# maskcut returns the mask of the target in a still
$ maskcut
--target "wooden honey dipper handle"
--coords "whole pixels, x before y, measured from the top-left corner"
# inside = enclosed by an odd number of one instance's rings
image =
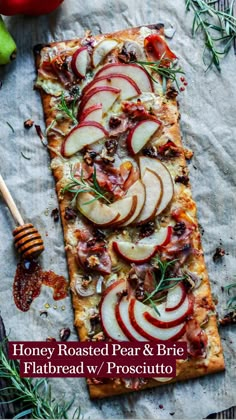
[[[31,223],[25,224],[23,219],[9,191],[0,173],[0,190],[5,201],[14,219],[19,226],[14,229],[13,233],[15,245],[18,251],[23,259],[30,259],[37,258],[41,253],[44,249],[43,241],[41,236],[37,230]]]
[[[2,177],[0,173],[0,190],[5,201],[16,223],[22,226],[24,225],[24,221],[13,199]]]

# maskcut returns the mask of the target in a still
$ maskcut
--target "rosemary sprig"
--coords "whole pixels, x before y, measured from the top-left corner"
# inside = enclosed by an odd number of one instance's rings
[[[57,106],[57,109],[60,111],[64,112],[71,120],[72,118],[73,123],[77,125],[78,121],[75,114],[75,107],[77,99],[78,99],[79,94],[78,92],[75,96],[70,108],[69,107],[66,102],[64,93],[63,91],[60,98],[60,102]]]
[[[145,292],[147,297],[144,299],[143,303],[147,302],[151,303],[150,304],[157,313],[159,315],[160,315],[157,306],[156,308],[156,303],[162,300],[163,300],[163,296],[158,297],[160,298],[153,299],[153,297],[157,294],[161,292],[165,292],[174,287],[181,281],[185,279],[185,276],[177,277],[170,277],[166,276],[167,274],[167,269],[173,265],[176,261],[178,261],[179,260],[175,259],[171,261],[162,261],[158,256],[153,259],[153,263],[158,265],[158,267],[160,271],[160,279],[157,281],[155,276],[156,288],[150,293]]]
[[[77,198],[80,193],[88,192],[93,194],[94,198],[84,203],[84,205],[87,205],[95,201],[95,200],[102,199],[108,203],[110,203],[110,201],[106,196],[104,192],[101,189],[98,183],[96,173],[96,168],[94,165],[94,170],[92,176],[92,181],[91,183],[83,178],[83,171],[81,171],[81,175],[80,178],[76,178],[73,173],[72,169],[71,167],[70,176],[71,182],[70,182],[62,189],[62,193],[69,192],[73,194],[74,194],[74,196],[72,200],[72,204],[75,204]]]
[[[217,0],[207,2],[204,0],[185,0],[187,11],[193,10],[194,16],[192,26],[192,35],[194,36],[201,30],[205,38],[205,47],[203,53],[203,62],[207,67],[206,71],[214,65],[220,72],[220,59],[227,55],[236,37],[236,19],[233,15],[234,3],[235,0],[232,0],[230,7],[222,11],[221,10],[217,10],[213,7]],[[207,51],[210,56],[210,61],[207,65]],[[217,32],[218,36],[214,37]],[[219,52],[219,46],[221,49]]]
[[[147,68],[153,72],[158,74],[162,77],[163,83],[163,90],[165,94],[166,88],[166,83],[169,78],[173,83],[175,83],[178,90],[180,90],[180,89],[177,76],[181,74],[185,74],[184,70],[180,67],[178,67],[175,61],[169,59],[164,57],[164,55],[157,61],[137,61],[135,62],[145,68]],[[158,82],[150,73],[150,76],[155,83],[159,83]]]
[[[68,419],[68,412],[73,403],[74,399],[67,402],[62,400],[57,402],[52,395],[50,386],[47,379],[43,378],[34,380],[30,378],[20,378],[19,363],[14,360],[9,360],[4,350],[5,340],[0,344],[0,377],[5,379],[10,385],[0,390],[0,399],[4,399],[0,404],[4,404],[18,401],[22,403],[23,410],[17,414],[14,418],[17,419],[30,415],[30,418],[37,419]],[[80,409],[76,409],[73,416],[74,419],[80,419]],[[11,401],[7,401],[8,394],[12,395]]]

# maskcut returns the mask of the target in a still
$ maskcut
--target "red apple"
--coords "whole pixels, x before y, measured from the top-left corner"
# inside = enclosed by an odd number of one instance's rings
[[[167,298],[165,307],[165,311],[169,312],[177,309],[182,305],[186,297],[186,290],[183,284],[181,283],[179,283],[176,287],[168,291]]]
[[[87,121],[83,122],[70,131],[62,144],[61,149],[61,154],[65,157],[69,157],[81,150],[86,146],[92,144],[105,137],[109,135],[102,125],[96,122]]]
[[[144,263],[148,261],[155,255],[156,251],[156,246],[155,246],[148,244],[140,244],[139,246],[139,243],[135,244],[130,242],[126,242],[118,241],[117,242],[113,242],[113,247],[116,253],[125,260],[129,262],[134,262],[132,263],[140,264]]]
[[[129,314],[130,322],[134,328],[137,332],[148,340],[153,341],[157,341],[176,340],[183,336],[185,329],[185,323],[181,323],[176,326],[168,328],[161,328],[156,326],[147,319],[143,314],[149,313],[153,315],[153,309],[145,305],[134,298],[131,298],[129,306]]]
[[[85,121],[92,121],[96,122],[101,123],[102,119],[102,104],[95,104],[88,108],[81,114],[80,118],[80,122]]]
[[[88,93],[91,89],[96,88],[94,87],[107,86],[114,87],[120,89],[120,99],[122,100],[126,100],[134,97],[141,94],[141,91],[135,82],[129,77],[125,75],[119,74],[112,74],[108,76],[104,76],[96,78],[86,86],[83,90],[83,95]]]
[[[129,64],[117,63],[110,63],[112,64],[107,64],[102,67],[96,74],[95,78],[104,76],[108,76],[114,73],[122,74],[127,76],[134,80],[134,81],[142,92],[152,92],[154,91],[153,87],[153,83],[151,78],[148,72],[142,67],[137,64],[133,63]]]
[[[88,94],[84,95],[80,104],[78,118],[80,118],[80,115],[87,109],[93,105],[101,103],[103,108],[103,114],[106,114],[107,112],[112,106],[118,97],[120,93],[120,89],[104,86],[106,87],[98,87],[93,89],[88,92]]]
[[[139,243],[150,243],[156,246],[158,247],[156,248],[161,248],[165,246],[170,242],[172,234],[173,229],[172,226],[166,226],[168,227],[163,227],[158,230],[151,235],[140,240]]]
[[[121,296],[116,305],[115,309],[115,313],[117,321],[122,330],[127,337],[130,341],[146,341],[146,339],[135,330],[130,322],[129,313],[129,305],[130,299],[126,296]]]
[[[92,57],[92,61],[93,67],[97,67],[113,49],[118,45],[118,41],[114,39],[109,38],[105,38],[96,45],[93,50]]]
[[[139,122],[131,129],[127,138],[127,145],[129,152],[133,155],[137,154],[146,144],[151,138],[159,128],[161,126],[161,122],[158,120],[143,120]]]
[[[155,312],[148,311],[143,314],[145,319],[154,326],[160,328],[165,328],[163,329],[174,327],[180,324],[185,321],[187,317],[191,315],[193,311],[193,305],[194,301],[193,300],[192,295],[187,294],[182,304],[175,309],[171,311],[166,311],[165,303],[158,305],[157,309],[160,315]]]
[[[126,289],[126,284],[125,280],[121,279],[111,284],[111,285],[107,288],[103,294],[100,304],[100,315],[102,327],[106,335],[110,338],[114,340],[121,341],[129,341],[126,335],[125,335],[117,321],[115,313],[115,308],[118,301],[118,297],[120,293]]]
[[[90,58],[88,51],[87,46],[84,46],[75,51],[75,52],[72,57],[71,66],[74,73],[80,78],[84,78],[86,75],[87,70]]]
[[[136,224],[143,224],[154,218],[156,214],[160,202],[162,198],[163,192],[163,187],[161,178],[154,172],[150,169],[146,169],[142,177],[142,181],[145,187],[146,197],[144,205],[139,215],[135,221]]]

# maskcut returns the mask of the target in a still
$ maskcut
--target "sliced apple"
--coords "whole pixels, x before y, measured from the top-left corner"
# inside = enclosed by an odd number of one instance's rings
[[[158,247],[162,247],[167,245],[170,242],[172,234],[173,229],[172,226],[168,226],[166,227],[160,228],[159,230],[155,232],[151,235],[140,240],[139,243],[150,243]]]
[[[129,305],[129,314],[130,322],[133,327],[137,332],[148,340],[155,341],[176,340],[180,338],[184,334],[185,330],[185,323],[181,323],[178,325],[168,328],[160,328],[150,323],[148,319],[143,314],[149,313],[153,316],[153,309],[145,305],[134,298],[131,298]]]
[[[138,201],[136,194],[135,196],[125,197],[121,199],[116,201],[110,205],[110,208],[117,211],[120,215],[118,219],[116,221],[116,225],[122,224],[123,223],[127,221],[134,213],[137,205],[137,201]]]
[[[182,283],[178,283],[176,287],[168,291],[167,298],[165,307],[165,311],[169,312],[177,309],[182,305],[186,297],[186,290],[183,284]]]
[[[90,59],[90,58],[87,47],[85,46],[84,46],[75,51],[75,52],[72,57],[71,66],[73,71],[78,77],[83,78],[85,77]]]
[[[159,128],[161,126],[161,122],[157,120],[145,120],[141,121],[131,129],[127,138],[127,145],[129,152],[133,155],[137,154],[146,144],[151,138]]]
[[[100,316],[103,329],[106,335],[110,338],[114,340],[121,341],[129,341],[126,335],[125,335],[117,321],[115,311],[115,307],[118,301],[118,297],[120,293],[126,289],[126,281],[122,279],[115,282],[108,287],[105,291],[102,297],[100,305]]]
[[[126,296],[122,296],[116,305],[115,310],[116,319],[118,323],[125,335],[126,336],[127,336],[130,341],[146,341],[146,338],[145,338],[136,331],[133,327],[130,321],[129,314],[129,298]]]
[[[109,75],[114,73],[123,74],[129,77],[134,80],[134,81],[143,92],[152,92],[154,91],[153,87],[153,83],[149,74],[145,69],[137,64],[133,63],[129,64],[117,63],[112,63],[104,65],[97,73],[96,72],[95,78]]]
[[[148,311],[143,314],[145,319],[153,325],[153,326],[164,329],[174,327],[180,324],[185,321],[187,317],[191,315],[193,311],[193,300],[191,295],[187,294],[182,304],[176,307],[177,308],[170,311],[166,311],[166,304],[165,302],[161,304],[157,307],[159,314],[154,311]]]
[[[108,39],[110,38],[106,39],[105,39],[98,43],[93,50],[92,59],[92,61],[93,67],[97,67],[113,49],[118,45],[118,41],[114,39]]]
[[[106,114],[107,112],[112,106],[118,97],[120,93],[120,89],[115,88],[106,86],[103,86],[95,88],[88,92],[88,94],[84,95],[80,105],[79,112],[79,118],[81,114],[81,113],[93,105],[97,104],[102,103],[103,109],[103,114]]]
[[[90,200],[94,200],[94,196],[91,193],[85,192],[79,194],[77,198],[77,208],[85,217],[98,226],[107,227],[113,224],[119,217],[119,212],[116,210],[111,208],[107,205],[103,203],[99,200],[92,201]]]
[[[108,76],[104,76],[97,78],[96,78],[86,86],[83,90],[83,94],[87,94],[92,88],[103,86],[109,86],[114,87],[120,89],[120,98],[121,100],[125,100],[130,99],[136,96],[141,94],[141,91],[135,82],[129,77],[125,75],[119,74],[112,74]]]
[[[150,260],[156,252],[156,247],[152,245],[148,244],[143,244],[139,245],[139,243],[135,244],[130,242],[118,241],[114,241],[113,243],[113,247],[116,253],[125,260],[129,262],[133,262],[137,264],[141,264]]]
[[[174,194],[174,186],[171,174],[165,165],[157,159],[155,158],[151,158],[142,156],[139,160],[139,164],[141,173],[141,177],[143,176],[146,169],[150,169],[154,172],[161,178],[163,186],[163,192],[162,197],[156,212],[156,215],[160,214],[168,206],[172,199]]]
[[[101,123],[102,119],[102,112],[103,114],[102,108],[102,104],[95,104],[88,108],[81,114],[80,118],[80,122],[87,121],[92,121],[96,122]]]
[[[124,223],[122,223],[122,226],[127,226],[133,223],[134,221],[140,213],[144,205],[146,194],[144,185],[140,179],[137,180],[137,181],[133,183],[129,189],[127,191],[125,197],[127,197],[135,195],[137,196],[137,205],[135,210],[132,216]]]
[[[88,121],[83,122],[74,128],[67,136],[62,144],[61,149],[61,154],[65,157],[69,157],[81,150],[86,146],[94,143],[108,135],[107,131],[106,131],[102,125],[96,122]]]
[[[157,211],[159,205],[162,198],[163,190],[162,182],[159,176],[153,171],[147,168],[142,177],[143,185],[144,183],[146,193],[146,197],[144,205],[142,210],[138,217],[135,221],[138,224],[142,224],[147,222],[152,219],[155,215]]]

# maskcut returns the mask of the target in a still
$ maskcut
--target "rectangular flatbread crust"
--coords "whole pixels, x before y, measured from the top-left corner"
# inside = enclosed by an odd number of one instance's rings
[[[104,294],[113,285],[123,280],[125,287],[117,297],[117,306],[119,299],[133,300],[142,310],[146,304],[150,310],[151,293],[157,285],[160,274],[158,263],[149,258],[142,262],[136,260],[135,248],[131,261],[127,261],[127,249],[122,251],[125,242],[132,243],[134,248],[144,243],[144,255],[150,244],[154,247],[156,239],[166,232],[166,242],[156,249],[158,257],[165,262],[177,260],[170,265],[172,277],[184,277],[181,283],[187,300],[192,303],[192,308],[182,320],[185,329],[176,340],[187,341],[188,358],[177,362],[177,376],[165,383],[185,380],[224,370],[224,361],[212,296],[202,248],[196,214],[196,205],[192,198],[186,162],[191,153],[183,148],[179,124],[180,115],[176,98],[177,93],[168,79],[166,89],[160,76],[150,70],[150,66],[133,63],[137,61],[148,62],[153,53],[152,39],[167,48],[162,25],[149,25],[104,35],[92,36],[89,32],[81,39],[53,43],[35,48],[36,67],[38,72],[36,86],[40,91],[43,105],[52,170],[55,180],[63,227],[74,313],[75,324],[81,341],[111,340],[118,337],[111,337],[103,311]],[[77,203],[71,201],[75,194],[63,190],[71,181],[71,170],[81,182],[81,177],[91,185],[95,166],[97,180],[102,191],[113,202],[124,199],[129,206],[131,199],[126,199],[133,194],[128,190],[139,180],[144,187],[146,199],[151,207],[153,203],[149,189],[153,187],[160,199],[153,214],[148,214],[149,208],[143,204],[133,222],[129,224],[141,193],[133,199],[133,207],[122,223],[118,216],[112,224],[106,227],[96,225],[96,212],[105,214],[109,205],[102,199],[95,199],[93,219],[89,220],[91,213],[80,201],[85,193],[78,194]],[[98,113],[93,114],[97,124],[102,125],[106,131],[102,139],[74,152],[65,142],[74,127],[83,123],[83,118],[90,123],[85,111],[102,99],[102,116]],[[88,379],[90,396],[95,399],[166,384],[154,379],[123,380],[119,378],[112,380]],[[157,131],[149,137],[145,134],[150,128],[148,124],[130,147],[129,139],[139,123],[141,127],[144,121],[151,121],[158,126]],[[111,83],[111,90],[116,100],[109,106],[103,96],[88,97],[89,82],[95,94]],[[78,123],[67,115],[60,106],[64,99],[71,112],[78,116]],[[129,73],[128,80],[122,76],[124,67],[134,65],[134,73]],[[135,66],[144,69],[143,79],[136,81]],[[85,49],[80,59],[88,62],[76,62],[76,53],[81,48]],[[138,91],[134,96],[129,98],[127,92],[131,85]],[[129,335],[120,325],[114,326],[114,333],[121,328],[121,337]],[[112,72],[119,76],[111,77],[109,66],[123,64]],[[146,135],[143,146],[136,154],[134,149]],[[141,90],[146,83],[152,85],[148,92]],[[169,192],[170,197],[166,207],[162,202]],[[121,84],[115,85],[118,79],[126,83],[123,90]],[[86,72],[85,77],[79,77],[78,69]],[[95,78],[103,77],[99,84],[94,84]],[[166,293],[161,295],[165,306]],[[78,143],[84,135],[80,132]],[[173,65],[170,59],[165,65]],[[117,252],[114,242],[120,247]],[[171,179],[172,187],[168,181],[168,175]],[[154,182],[160,191],[152,186]],[[173,196],[168,189],[173,188]],[[114,315],[113,323],[118,322]]]

